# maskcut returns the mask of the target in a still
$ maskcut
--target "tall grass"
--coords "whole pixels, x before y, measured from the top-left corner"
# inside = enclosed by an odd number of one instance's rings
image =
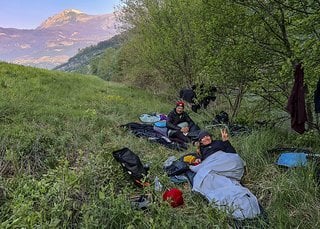
[[[209,205],[205,199],[191,191],[190,187],[184,184],[178,185],[171,183],[162,168],[163,162],[171,155],[178,157],[185,153],[194,151],[192,145],[187,152],[176,152],[134,136],[118,126],[131,122],[137,122],[140,114],[153,112],[168,113],[172,108],[172,104],[165,99],[144,91],[132,88],[116,83],[106,82],[96,77],[50,71],[0,63],[0,217],[0,228],[227,228],[231,223],[226,215]],[[247,164],[247,171],[243,182],[258,198],[268,214],[271,228],[319,228],[319,189],[313,176],[314,168],[312,164],[305,168],[284,170],[274,164],[276,157],[267,153],[268,149],[280,146],[291,146],[308,147],[319,152],[319,140],[314,138],[309,134],[306,138],[275,129],[256,129],[251,134],[232,137],[231,141]],[[123,147],[128,147],[140,157],[143,162],[150,164],[149,181],[158,176],[165,188],[178,187],[183,191],[185,203],[183,207],[171,208],[167,203],[162,201],[161,192],[155,192],[153,186],[142,189],[135,186],[112,156],[112,152]],[[152,194],[154,200],[146,211],[134,210],[130,205],[130,197],[145,193]],[[203,127],[203,121],[210,118],[210,112],[190,113],[193,119]]]

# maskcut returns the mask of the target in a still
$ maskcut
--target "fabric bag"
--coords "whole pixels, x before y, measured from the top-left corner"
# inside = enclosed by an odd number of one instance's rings
[[[180,160],[175,160],[177,161],[173,161],[169,166],[165,167],[164,168],[169,177],[173,176],[180,175],[184,173],[189,170],[189,168],[188,164]]]
[[[126,172],[133,178],[135,183],[140,186],[146,186],[141,181],[141,179],[147,176],[147,168],[143,166],[143,165],[139,157],[133,152],[129,149],[125,147],[119,150],[113,152],[113,156],[117,162],[119,162],[123,168],[125,172]]]

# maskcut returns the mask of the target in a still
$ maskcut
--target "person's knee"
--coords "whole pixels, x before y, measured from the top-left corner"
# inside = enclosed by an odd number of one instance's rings
[[[177,131],[175,130],[170,130],[172,129],[168,130],[168,134],[167,132],[168,136],[169,137],[174,137],[175,136]]]
[[[182,122],[177,125],[177,126],[182,127],[180,128],[187,127],[189,126],[189,123],[187,122]]]

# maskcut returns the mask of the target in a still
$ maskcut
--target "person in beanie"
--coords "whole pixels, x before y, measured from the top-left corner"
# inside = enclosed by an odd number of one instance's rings
[[[191,131],[196,131],[198,128],[190,117],[184,110],[185,105],[183,101],[177,101],[176,103],[176,107],[167,115],[167,119],[166,126],[168,130],[168,137],[178,139],[176,140],[181,141],[187,143],[191,141],[189,136],[188,136]]]
[[[213,140],[211,136],[207,131],[201,130],[199,133],[198,138],[198,142],[194,143],[197,147],[197,153],[199,157],[195,162],[199,163],[204,160],[211,155],[218,151],[222,151],[228,153],[232,153],[236,154],[236,151],[229,141],[229,138],[228,133],[226,129],[222,129],[221,132],[221,136],[222,140]]]
[[[201,131],[198,136],[199,158],[195,160],[202,162],[195,165],[190,165],[189,168],[194,174],[191,181],[192,183],[192,191],[199,193],[203,196],[218,209],[225,211],[229,216],[237,220],[252,219],[260,215],[261,213],[259,202],[256,196],[247,188],[241,185],[241,180],[245,172],[245,162],[235,150],[229,141],[228,133],[226,129],[221,129],[221,136],[222,140],[213,140],[210,134],[205,131]]]

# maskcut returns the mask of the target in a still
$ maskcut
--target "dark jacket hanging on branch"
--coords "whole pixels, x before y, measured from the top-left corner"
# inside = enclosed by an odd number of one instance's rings
[[[291,94],[288,100],[288,103],[286,108],[289,113],[290,113],[291,117],[291,127],[297,132],[301,134],[304,133],[305,129],[305,122],[307,121],[307,117],[305,105],[305,92],[303,83],[304,77],[304,73],[301,64],[297,64],[295,67],[295,74],[294,72],[295,79],[294,86],[293,86]]]

